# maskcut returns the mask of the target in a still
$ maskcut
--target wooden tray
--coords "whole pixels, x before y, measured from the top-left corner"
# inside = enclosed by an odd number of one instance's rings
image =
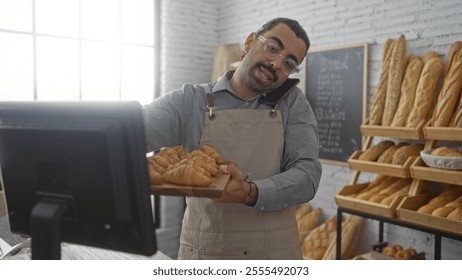
[[[401,201],[405,196],[396,196],[390,205],[385,205],[373,202],[371,202],[350,197],[348,195],[354,194],[360,191],[370,183],[361,183],[363,184],[349,185],[344,186],[336,195],[335,198],[337,205],[343,208],[354,210],[382,217],[393,218],[397,217],[396,209]]]
[[[428,193],[419,195],[416,196],[406,197],[400,204],[397,209],[398,219],[417,225],[450,233],[462,236],[462,222],[448,219],[440,217],[420,213],[416,211],[419,207],[427,203],[431,199],[437,195],[434,193]]]
[[[419,156],[410,167],[412,177],[416,179],[439,182],[443,183],[452,184],[461,184],[462,180],[462,171],[458,170],[454,170],[434,168],[426,166],[422,159]]]
[[[219,197],[221,196],[229,181],[231,176],[230,174],[218,174],[212,178],[212,183],[209,187],[187,186],[171,184],[151,185],[151,193],[155,195],[183,196],[202,197]]]
[[[390,176],[404,178],[411,178],[410,166],[414,161],[416,157],[409,157],[403,165],[388,164],[373,162],[375,161],[367,161],[358,159],[362,152],[363,151],[355,151],[352,155],[348,160],[348,164],[351,169],[366,172],[373,173],[377,173]]]
[[[426,126],[425,126],[423,130],[425,138],[429,140],[439,140],[456,141],[460,141],[461,139],[462,132],[462,128],[450,127],[434,127],[430,126],[429,121]]]
[[[365,123],[360,126],[362,135],[367,136],[381,136],[394,138],[419,140],[424,139],[423,127],[424,127],[426,121],[424,120],[421,121],[416,128],[399,127],[395,127],[375,125],[369,125],[369,119],[367,119]]]

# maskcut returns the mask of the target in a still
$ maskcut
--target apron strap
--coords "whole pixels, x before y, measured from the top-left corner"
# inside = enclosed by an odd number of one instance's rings
[[[202,84],[200,85],[203,89],[204,87],[205,95],[206,99],[207,107],[209,110],[208,118],[211,120],[214,119],[215,115],[213,113],[213,109],[215,109],[213,93],[212,95],[211,90],[209,84]]]

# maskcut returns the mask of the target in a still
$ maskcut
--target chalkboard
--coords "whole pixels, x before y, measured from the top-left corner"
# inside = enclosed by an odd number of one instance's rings
[[[361,149],[363,142],[360,127],[366,117],[367,91],[367,43],[310,51],[307,56],[306,79],[306,95],[312,107],[318,122],[319,135],[321,148],[320,153],[321,160],[330,163],[346,165],[347,160],[354,151]]]

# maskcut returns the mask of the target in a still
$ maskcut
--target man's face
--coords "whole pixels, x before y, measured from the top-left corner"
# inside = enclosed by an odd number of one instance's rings
[[[303,59],[306,53],[306,45],[304,41],[296,36],[292,30],[286,24],[278,24],[272,29],[261,35],[266,39],[277,43],[280,48],[280,52],[270,59],[265,51],[265,44],[255,36],[250,48],[243,60],[241,65],[242,69],[243,77],[247,87],[259,93],[272,91],[282,85],[288,79],[288,74],[284,72],[282,68],[286,58],[293,60],[298,65]]]

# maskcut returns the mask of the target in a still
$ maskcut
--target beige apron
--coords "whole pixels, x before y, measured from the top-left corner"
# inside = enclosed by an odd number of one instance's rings
[[[211,199],[188,197],[186,201],[187,205],[183,222],[178,259],[302,259],[294,207],[278,211],[259,211],[239,203],[217,203]],[[213,118],[209,118],[207,113],[201,144],[211,144],[223,155],[225,159],[235,161],[242,172],[250,175],[248,180],[254,180],[268,177],[280,172],[280,165],[283,149],[284,139],[281,115],[278,110],[258,110],[237,109],[231,110],[213,111]],[[209,86],[205,86],[206,92],[210,92]]]

